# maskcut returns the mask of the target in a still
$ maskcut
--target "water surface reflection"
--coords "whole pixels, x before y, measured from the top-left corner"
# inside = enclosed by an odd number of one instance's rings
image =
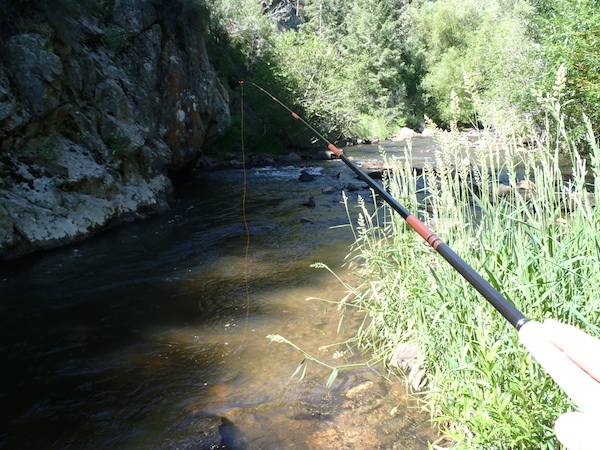
[[[389,384],[367,368],[342,373],[330,391],[324,388],[329,372],[313,365],[302,382],[289,378],[302,358],[294,349],[267,341],[266,334],[281,334],[311,352],[330,359],[318,348],[343,338],[335,333],[339,321],[335,308],[304,300],[310,296],[338,299],[344,295],[342,287],[327,271],[310,268],[311,262],[324,262],[349,279],[342,265],[352,239],[345,210],[339,193],[322,194],[323,187],[340,187],[357,182],[339,160],[310,165],[316,181],[304,184],[297,180],[301,168],[255,169],[249,173],[248,217],[251,233],[249,259],[245,259],[246,234],[241,216],[242,172],[230,171],[188,177],[177,185],[175,205],[167,214],[117,229],[77,246],[24,259],[0,269],[0,350],[3,361],[0,418],[0,445],[7,448],[192,448],[207,421],[217,417],[226,443],[233,448],[422,448],[433,434],[427,420],[414,409],[407,410],[402,383]],[[351,388],[369,381],[369,399],[345,396]],[[314,209],[301,205],[311,196],[316,200]],[[246,272],[249,282],[249,301],[245,289]],[[353,320],[347,318],[348,334]],[[390,414],[395,405],[400,413]]]

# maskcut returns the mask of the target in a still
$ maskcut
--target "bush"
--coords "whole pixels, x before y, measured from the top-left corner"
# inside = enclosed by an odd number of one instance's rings
[[[537,13],[532,23],[532,30],[536,39],[541,45],[540,52],[546,64],[540,68],[538,87],[543,89],[550,86],[559,67],[564,65],[568,77],[566,97],[570,101],[565,110],[569,116],[569,127],[576,138],[585,141],[586,130],[579,118],[578,111],[582,110],[591,118],[596,136],[600,135],[600,112],[598,106],[600,99],[600,55],[598,51],[598,44],[600,37],[600,6],[596,0],[573,1],[569,0],[534,0]]]
[[[535,47],[526,32],[533,10],[523,1],[503,2],[495,0],[478,1],[439,0],[435,2],[418,3],[411,8],[410,14],[414,22],[414,30],[426,52],[426,73],[422,82],[423,89],[435,108],[427,114],[441,124],[448,125],[453,117],[449,107],[451,92],[455,92],[460,100],[460,122],[476,125],[482,122],[488,125],[497,125],[507,121],[511,127],[523,120],[522,113],[529,112],[532,100],[529,90],[533,85],[540,64],[534,51]]]
[[[206,0],[210,8],[211,20],[207,42],[209,56],[223,84],[229,93],[232,124],[218,140],[218,147],[222,148],[221,152],[241,150],[240,126],[244,120],[244,141],[249,152],[283,153],[291,146],[310,142],[310,136],[305,129],[293,120],[270,98],[247,82],[244,88],[244,113],[242,118],[240,80],[252,81],[264,87],[283,102],[299,112],[303,113],[295,99],[290,97],[289,92],[277,79],[266,56],[269,40],[273,37],[274,26],[262,13],[258,3],[239,0],[221,2]]]
[[[407,51],[407,36],[403,3],[378,0],[355,0],[351,2],[328,1],[317,6],[309,2],[306,8],[306,23],[297,31],[287,31],[274,37],[268,59],[281,84],[285,85],[293,95],[297,97],[310,116],[324,131],[348,137],[385,138],[413,116],[421,102],[409,100],[408,93],[416,93],[415,78],[410,75],[414,69],[419,68],[418,59]]]

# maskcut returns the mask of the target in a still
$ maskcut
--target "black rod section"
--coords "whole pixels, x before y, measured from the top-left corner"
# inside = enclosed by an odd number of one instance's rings
[[[342,153],[338,148],[297,114],[271,94],[257,84],[249,82],[263,92],[289,112],[294,118],[299,120],[327,144],[329,149],[338,157],[377,193],[391,207],[435,250],[505,318],[517,331],[529,320],[504,297],[474,270],[433,232],[416,217],[414,216],[367,174]]]
[[[398,213],[418,232],[423,236],[410,222],[415,221],[422,225],[426,229],[427,237],[423,238],[456,270],[518,331],[522,325],[529,320],[484,279],[461,258],[446,244],[430,230],[419,220],[413,216],[394,198],[367,174],[353,163],[342,153],[340,157],[349,167],[393,208]]]

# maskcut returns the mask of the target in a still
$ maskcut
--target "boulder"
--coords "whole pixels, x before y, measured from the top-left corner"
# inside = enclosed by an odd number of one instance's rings
[[[318,152],[314,155],[312,159],[317,160],[329,160],[337,158],[333,151],[329,150],[323,150]]]
[[[509,196],[513,194],[513,189],[508,185],[500,183],[499,185],[498,183],[498,195],[501,197],[505,197]]]
[[[392,142],[393,141],[402,141],[419,135],[420,134],[411,129],[406,127],[402,127],[396,134],[391,137]]]
[[[176,0],[158,8],[152,0],[115,0],[111,14],[101,14],[83,2],[71,8],[58,4],[51,20],[45,20],[44,11],[23,22],[22,31],[4,38],[0,46],[0,262],[36,251],[73,243],[118,224],[159,213],[167,208],[173,186],[167,175],[193,163],[202,153],[203,148],[230,124],[228,97],[208,59],[203,36],[206,25],[197,10],[189,7],[184,0]]]
[[[226,448],[223,444],[223,440],[220,429],[230,423],[222,417],[198,412],[195,413],[187,414],[179,423],[168,429],[161,437],[160,448],[176,450],[181,449],[199,450],[206,449],[219,449]]]
[[[302,182],[311,182],[315,180],[316,179],[314,175],[310,174],[308,171],[304,170],[302,170],[299,176],[298,180]]]
[[[386,164],[382,161],[378,161],[376,162],[368,162],[362,165],[362,169],[373,179],[381,179],[384,172],[389,172],[392,167]]]

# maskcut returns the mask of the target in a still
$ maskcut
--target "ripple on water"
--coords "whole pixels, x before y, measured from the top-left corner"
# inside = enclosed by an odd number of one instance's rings
[[[348,338],[353,326],[349,312],[343,335],[337,335],[338,314],[324,303],[304,300],[309,296],[337,300],[345,295],[342,285],[327,271],[309,268],[316,261],[326,263],[347,281],[352,277],[342,265],[352,239],[349,228],[328,228],[348,222],[340,195],[321,193],[325,187],[357,182],[336,160],[303,167],[256,169],[249,173],[248,215],[251,238],[248,261],[245,257],[246,235],[241,213],[241,171],[220,172],[188,180],[176,188],[177,200],[165,215],[122,227],[71,248],[35,257],[2,273],[1,355],[3,360],[3,382],[0,388],[0,446],[9,448],[174,448],[193,444],[200,431],[214,432],[216,426],[231,448],[424,448],[426,440],[434,435],[426,420],[403,395],[402,383],[391,384],[365,368],[341,373],[330,390],[323,388],[330,372],[312,365],[303,381],[289,378],[304,356],[288,346],[269,342],[267,334],[281,334],[310,353],[337,364],[320,346]],[[363,395],[347,398],[347,391],[369,380],[374,386]],[[310,184],[296,181],[302,169],[316,176]],[[301,204],[312,195],[316,206],[310,210]]]

